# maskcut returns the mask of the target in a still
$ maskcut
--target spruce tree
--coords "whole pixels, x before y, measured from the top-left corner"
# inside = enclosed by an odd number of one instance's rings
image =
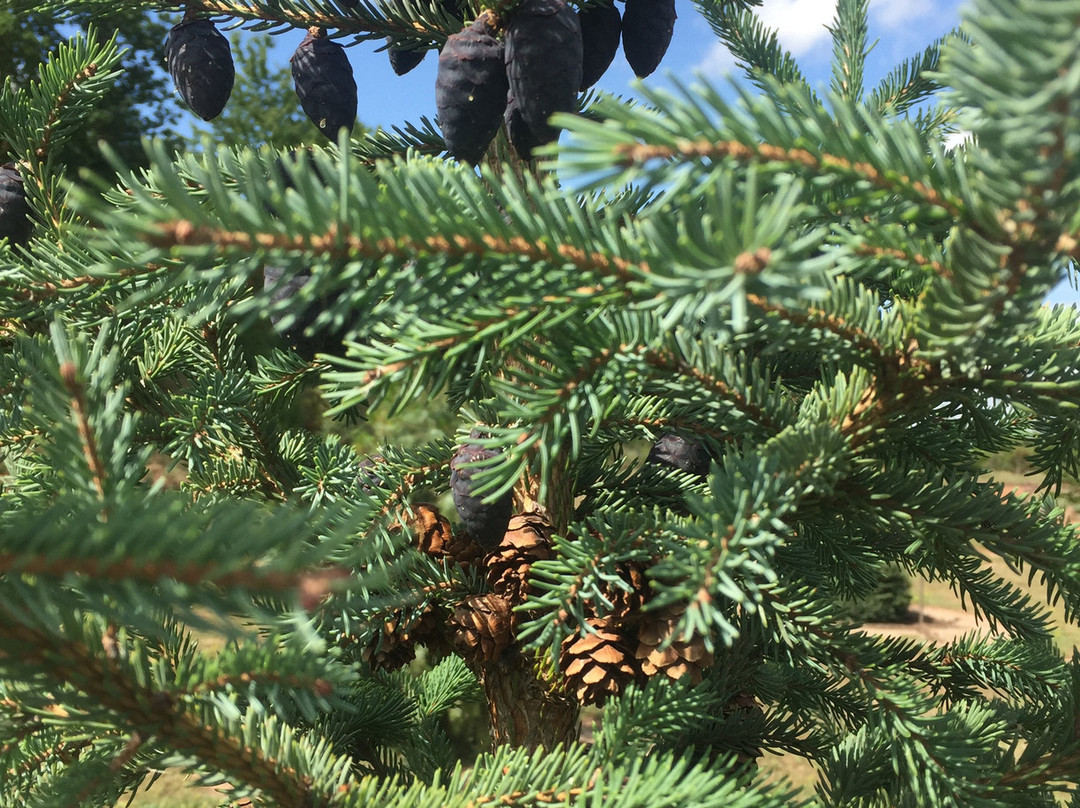
[[[221,788],[223,802],[289,806],[672,805],[695,806],[1050,806],[1074,794],[1080,771],[1080,667],[1052,644],[1050,605],[1078,620],[1080,544],[1054,498],[1080,459],[1076,309],[1041,304],[1080,254],[1080,0],[974,0],[959,30],[864,87],[868,0],[839,0],[830,88],[814,90],[747,1],[697,0],[698,8],[747,74],[724,91],[697,84],[666,93],[642,85],[637,103],[595,92],[551,119],[565,134],[522,161],[500,133],[476,168],[449,158],[431,121],[315,142],[295,154],[232,146],[181,155],[148,141],[149,168],[105,178],[64,174],[54,155],[117,78],[117,47],[94,32],[59,44],[35,83],[0,95],[0,136],[20,174],[0,186],[2,216],[32,214],[32,237],[7,220],[0,255],[0,805],[111,805],[170,766]],[[348,47],[436,48],[480,16],[498,33],[516,6],[273,0],[198,0],[187,13],[224,15],[252,29],[328,29]],[[841,605],[872,590],[884,563],[953,587],[985,629],[943,645],[868,635]],[[328,423],[353,424],[441,397],[456,427],[433,441],[360,455],[338,430],[297,427],[296,406],[318,393]],[[469,699],[487,704],[493,745],[475,761],[462,758],[444,727],[449,708]],[[1033,496],[1008,493],[985,473],[993,453],[1028,450],[1042,487]],[[818,772],[813,794],[770,782],[755,763],[764,752],[805,757]],[[995,576],[987,561],[1001,558],[1036,584],[1033,595]],[[36,7],[103,15],[115,2],[59,0]],[[973,138],[950,152],[941,143],[960,128]],[[147,471],[163,457],[183,483]],[[579,734],[584,706],[598,719],[590,736]]]

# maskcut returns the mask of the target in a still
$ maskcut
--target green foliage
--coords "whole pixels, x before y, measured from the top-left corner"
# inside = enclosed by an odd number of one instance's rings
[[[838,4],[832,89],[820,99],[747,2],[702,2],[698,5],[758,88],[643,90],[644,105],[600,96],[584,116],[562,116],[573,136],[527,173],[492,154],[479,173],[444,161],[438,134],[428,122],[303,150],[285,176],[277,134],[178,156],[160,140],[149,144],[145,171],[117,164],[116,182],[72,183],[55,148],[81,130],[117,78],[118,47],[91,32],[60,47],[34,83],[7,83],[0,99],[0,133],[20,162],[38,221],[28,249],[0,246],[0,734],[1,804],[112,804],[166,767],[260,804],[421,806],[570,803],[628,806],[1046,806],[1074,791],[1080,752],[1075,726],[1080,669],[1050,644],[1050,604],[1080,620],[1080,549],[1053,496],[1080,458],[1075,420],[1080,324],[1075,308],[1042,306],[1044,294],[1071,271],[1079,252],[1075,99],[1080,91],[1076,0],[977,1],[959,32],[903,63],[875,88],[865,88],[866,2]],[[469,439],[499,451],[477,474],[481,492],[543,509],[554,529],[551,551],[531,564],[526,598],[514,614],[483,613],[514,641],[493,660],[476,653],[467,630],[473,603],[501,584],[492,564],[419,542],[421,501],[446,496],[456,443]],[[550,733],[534,744],[521,727],[554,727],[557,708],[578,715],[563,687],[565,639],[586,637],[604,619],[628,650],[620,663],[638,666],[650,626],[667,619],[670,631],[652,650],[678,655],[684,668],[616,683],[591,744]],[[874,595],[884,565],[948,583],[992,631],[940,644],[867,635],[842,607]],[[257,30],[328,25],[342,36],[437,45],[461,23],[428,3],[343,6],[257,2],[214,8]],[[500,743],[473,761],[443,728],[449,711],[483,700]],[[670,432],[697,440],[712,462],[705,476],[635,460],[641,447]],[[752,762],[763,750],[805,757],[819,774],[813,797],[767,784]],[[289,325],[311,305],[309,333],[347,333],[345,342],[307,362],[273,336],[270,315]],[[985,473],[1007,452],[1027,453],[1042,485],[1035,495],[1009,491]],[[318,432],[297,421],[296,408],[316,393],[340,425]],[[267,265],[312,278],[287,300],[260,283]],[[383,659],[425,643],[430,666],[391,673]],[[151,456],[166,456],[185,477],[176,491],[147,474]],[[995,556],[1039,586],[1022,590],[993,574]],[[941,138],[958,124],[974,131],[972,143],[946,153]],[[70,10],[97,16],[101,0],[77,0]],[[194,639],[222,635],[212,652]]]
[[[901,622],[907,619],[912,599],[910,578],[907,572],[897,564],[890,564],[877,571],[877,583],[871,591],[858,599],[844,600],[842,612],[849,619],[861,622]]]
[[[72,127],[64,144],[54,144],[52,157],[76,172],[79,168],[105,174],[111,167],[101,154],[99,142],[105,141],[129,167],[146,164],[141,142],[143,137],[156,136],[177,144],[175,128],[178,118],[172,86],[161,61],[161,50],[168,28],[159,15],[132,8],[120,8],[114,2],[106,9],[90,13],[82,9],[72,9],[62,15],[45,8],[8,3],[0,11],[0,39],[5,45],[0,51],[0,83],[10,80],[15,88],[25,88],[38,77],[38,66],[65,41],[71,32],[71,25],[88,32],[92,24],[96,32],[89,35],[92,46],[101,47],[111,38],[122,52],[122,71],[104,78],[102,91],[80,120],[64,119],[64,124]],[[23,148],[26,141],[6,134],[0,137],[0,158],[10,151]],[[55,93],[49,103],[59,96]]]

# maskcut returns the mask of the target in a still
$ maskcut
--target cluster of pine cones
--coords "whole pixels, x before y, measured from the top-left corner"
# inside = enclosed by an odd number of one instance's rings
[[[460,161],[477,164],[502,124],[519,156],[530,160],[534,148],[557,139],[558,131],[547,122],[552,113],[576,111],[578,93],[595,83],[612,63],[621,39],[626,59],[639,77],[649,75],[659,64],[671,40],[676,14],[673,0],[626,0],[623,16],[610,0],[585,7],[579,15],[562,0],[523,0],[501,17],[486,9],[470,25],[449,36],[440,53],[435,91],[438,117],[449,152]],[[171,29],[165,45],[165,59],[177,90],[193,112],[205,120],[216,118],[224,109],[233,88],[235,72],[228,41],[209,19],[196,18],[190,8],[183,21]],[[357,86],[344,48],[328,37],[325,29],[312,27],[291,58],[293,80],[302,108],[323,134],[333,140],[341,128],[353,129],[357,110]],[[427,52],[391,44],[387,48],[392,67],[400,76],[417,66]],[[457,0],[438,0],[443,10],[456,19],[460,7]]]
[[[364,656],[375,667],[393,669],[412,660],[417,643],[439,652],[453,649],[474,667],[490,666],[514,645],[519,612],[515,611],[532,593],[528,576],[533,562],[554,558],[551,527],[545,515],[535,510],[513,514],[510,494],[486,503],[474,491],[473,472],[497,453],[479,444],[483,433],[473,432],[469,441],[459,447],[451,463],[451,491],[463,529],[456,532],[433,504],[414,505],[411,526],[418,549],[436,559],[452,561],[477,572],[485,582],[484,592],[467,597],[447,612],[433,602],[414,610],[395,613],[365,648]],[[618,568],[619,579],[606,585],[604,608],[589,608],[585,625],[561,642],[559,665],[566,689],[583,704],[600,704],[632,682],[660,675],[697,682],[714,659],[699,636],[686,639],[676,635],[683,609],[677,606],[645,611],[651,593],[642,567],[626,563]],[[701,474],[704,450],[696,443],[670,434],[657,440],[648,462]]]
[[[435,558],[452,560],[478,571],[486,583],[486,592],[468,596],[446,614],[435,604],[393,614],[367,645],[363,655],[375,668],[394,669],[414,659],[416,644],[425,645],[437,652],[455,651],[476,668],[492,664],[514,644],[519,613],[514,610],[530,595],[529,570],[534,562],[552,558],[551,527],[545,517],[536,511],[512,515],[500,544],[486,553],[463,531],[456,533],[433,504],[416,504],[412,524],[419,549]],[[566,689],[583,704],[602,704],[609,697],[622,691],[627,684],[661,674],[698,682],[713,659],[700,637],[687,641],[675,636],[681,613],[678,608],[642,611],[650,593],[642,569],[628,564],[619,569],[622,585],[612,584],[605,596],[613,606],[602,615],[592,612],[586,626],[562,641],[559,663]]]
[[[210,120],[220,115],[226,105],[235,81],[235,70],[228,41],[209,19],[187,18],[171,29],[165,44],[165,56],[169,72],[180,95],[193,112],[204,120]],[[342,46],[330,39],[323,28],[312,27],[290,59],[296,92],[304,111],[323,134],[333,140],[342,127],[351,130],[355,123],[357,107],[357,88],[351,66]]]
[[[578,14],[563,0],[522,0],[501,19],[486,9],[468,27],[449,37],[440,54],[436,90],[436,107],[449,152],[461,161],[477,164],[501,125],[505,125],[510,142],[520,157],[531,160],[533,149],[558,138],[558,131],[548,120],[554,112],[575,112],[578,93],[595,83],[610,66],[622,38],[625,55],[638,76],[648,75],[657,67],[670,42],[675,18],[674,0],[627,0],[625,20],[613,4],[593,5]]]

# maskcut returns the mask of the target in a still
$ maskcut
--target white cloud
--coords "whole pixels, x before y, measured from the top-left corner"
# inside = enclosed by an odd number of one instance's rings
[[[961,147],[974,142],[974,136],[972,132],[967,130],[959,130],[946,135],[943,144],[945,151],[950,152],[956,148]]]
[[[779,41],[795,56],[805,54],[830,36],[825,27],[835,19],[836,0],[765,0],[764,4],[756,10],[759,17],[766,28],[776,30]]]
[[[736,62],[726,45],[718,42],[711,44],[704,57],[696,66],[695,71],[700,72],[709,79],[718,79],[733,72],[736,67]]]
[[[901,27],[934,11],[935,6],[932,0],[872,0],[870,6],[871,23],[873,28],[883,27],[891,29]]]

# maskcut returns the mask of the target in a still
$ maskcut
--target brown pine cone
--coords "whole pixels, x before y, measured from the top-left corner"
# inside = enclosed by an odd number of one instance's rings
[[[638,667],[629,649],[628,640],[613,621],[602,618],[588,618],[587,622],[595,631],[591,633],[583,629],[563,640],[560,653],[560,664],[565,676],[567,686],[583,704],[602,704],[609,696],[617,694],[638,675]]]
[[[648,597],[649,586],[642,567],[635,563],[629,562],[617,565],[619,576],[628,588],[625,588],[614,582],[609,582],[604,592],[605,598],[610,602],[611,606],[597,604],[592,606],[593,612],[597,611],[597,605],[606,617],[621,625],[633,622],[640,618],[642,608]]]
[[[703,669],[712,666],[714,656],[706,647],[702,638],[694,636],[689,642],[675,638],[680,618],[685,611],[685,605],[675,604],[651,613],[645,614],[638,628],[638,645],[635,655],[640,662],[642,672],[649,677],[662,673],[673,679],[689,676],[691,683],[701,682]]]
[[[484,550],[467,534],[462,532],[455,535],[448,520],[439,511],[435,505],[428,503],[419,503],[413,506],[413,516],[409,523],[416,532],[418,549],[436,559],[449,558],[463,565],[474,562],[483,556]]]
[[[415,648],[417,644],[438,644],[445,621],[434,606],[429,605],[419,614],[413,613],[413,617],[407,617],[405,610],[396,611],[383,625],[381,632],[371,639],[362,652],[362,658],[371,665],[373,669],[396,670],[415,659]]]
[[[514,619],[510,603],[502,596],[489,593],[470,596],[460,603],[450,617],[448,623],[454,648],[468,663],[483,664],[495,661],[513,641]]]
[[[533,562],[554,558],[554,553],[550,541],[552,526],[545,516],[535,512],[513,515],[500,543],[488,556],[485,562],[489,586],[493,592],[504,597],[513,605],[521,604],[529,593],[528,574]]]

